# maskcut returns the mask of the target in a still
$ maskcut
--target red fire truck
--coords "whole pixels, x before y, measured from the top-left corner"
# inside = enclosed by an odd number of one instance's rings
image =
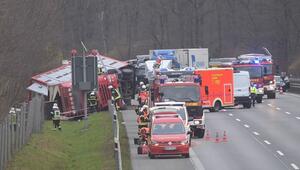
[[[249,59],[245,59],[238,57],[239,59],[236,61],[234,61],[232,67],[233,65],[234,70],[241,71],[248,71],[250,75],[250,82],[256,84],[258,91],[256,98],[257,103],[261,103],[264,93],[264,82],[263,65],[257,60]]]
[[[233,69],[231,68],[210,68],[208,69],[202,69],[196,70],[195,69],[194,74],[199,76],[202,78],[201,89],[201,94],[202,104],[203,108],[208,108],[211,112],[218,111],[223,107],[226,106],[233,106],[234,104],[234,94],[233,79]]]
[[[268,98],[272,99],[276,98],[276,87],[274,79],[273,64],[272,57],[271,55],[259,54],[246,54],[238,57],[238,59],[243,60],[251,60],[257,62],[258,62],[262,65],[263,69],[263,78],[264,90],[264,94],[266,94]]]
[[[193,132],[194,136],[201,138],[204,136],[205,130],[205,122],[202,107],[202,102],[200,93],[201,85],[200,87],[201,79],[199,76],[193,74],[193,70],[169,71],[163,71],[161,70],[158,74],[153,82],[152,87],[152,96],[153,102],[166,102],[170,101],[181,102],[185,102],[186,107],[188,112],[190,127]]]

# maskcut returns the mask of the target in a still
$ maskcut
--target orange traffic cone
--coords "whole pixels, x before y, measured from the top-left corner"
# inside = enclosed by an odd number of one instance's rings
[[[219,135],[219,133],[217,131],[216,134],[215,142],[218,143],[220,142]]]
[[[206,132],[205,140],[208,141],[210,140],[210,135],[208,129]]]
[[[221,141],[226,142],[227,142],[227,138],[226,131],[224,131],[223,136],[223,140]]]

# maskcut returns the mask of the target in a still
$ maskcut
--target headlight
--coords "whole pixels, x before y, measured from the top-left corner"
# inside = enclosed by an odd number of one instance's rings
[[[196,124],[196,125],[201,123],[199,122],[201,121],[196,120],[195,122],[194,120],[194,124]]]
[[[263,89],[258,89],[259,94],[260,93],[263,93]]]
[[[273,81],[268,82],[271,84],[273,84]]]

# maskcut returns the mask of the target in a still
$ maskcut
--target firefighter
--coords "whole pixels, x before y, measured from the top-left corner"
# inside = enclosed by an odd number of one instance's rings
[[[97,98],[96,93],[97,92],[93,91],[89,94],[88,100],[89,106],[89,108],[92,113],[96,112],[97,104]]]
[[[14,107],[12,107],[9,112],[9,113],[11,117],[11,124],[14,131],[16,130],[17,118],[17,116],[16,111]]]
[[[108,87],[110,89],[113,103],[114,104],[117,111],[120,109],[119,103],[121,99],[121,95],[120,92],[111,85]]]
[[[161,56],[158,56],[156,60],[156,62],[153,67],[155,69],[159,69],[161,64]]]
[[[147,104],[147,100],[149,96],[149,93],[148,93],[146,85],[142,85],[141,90],[139,93],[138,97],[139,105],[141,106]]]
[[[100,75],[104,73],[103,68],[103,66],[101,64],[98,69],[98,75]]]
[[[147,127],[149,120],[149,116],[148,107],[149,106],[145,105],[140,109],[140,114],[137,119],[137,124],[138,122],[139,129],[143,127]]]
[[[53,110],[51,113],[54,126],[55,130],[57,127],[60,131],[61,130],[60,119],[61,121],[61,117],[60,113],[61,114],[59,109],[57,103],[54,103],[52,108]]]
[[[250,91],[251,91],[251,95],[252,103],[253,107],[255,107],[255,103],[257,92],[256,84],[251,84]]]

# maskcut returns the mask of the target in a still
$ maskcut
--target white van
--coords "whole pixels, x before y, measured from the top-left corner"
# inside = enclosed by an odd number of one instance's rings
[[[234,91],[235,105],[242,104],[244,108],[251,108],[251,101],[250,84],[250,77],[249,72],[245,71],[238,71],[234,72]]]

